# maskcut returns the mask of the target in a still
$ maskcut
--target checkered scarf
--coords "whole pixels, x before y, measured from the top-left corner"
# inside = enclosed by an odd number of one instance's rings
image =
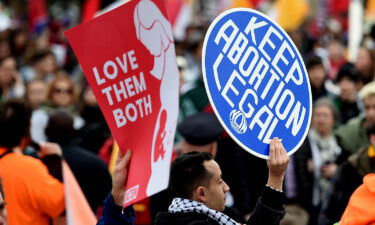
[[[221,225],[239,225],[239,223],[238,223],[226,215],[218,211],[209,208],[205,205],[202,203],[192,200],[180,198],[174,198],[170,206],[169,207],[168,212],[173,213],[181,212],[183,213],[194,212],[207,215],[210,218],[216,221]]]

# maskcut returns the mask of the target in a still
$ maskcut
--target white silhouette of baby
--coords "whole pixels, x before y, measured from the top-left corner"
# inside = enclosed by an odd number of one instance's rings
[[[154,57],[154,63],[153,68],[150,72],[153,76],[161,81],[160,92],[161,108],[158,114],[157,121],[154,130],[152,145],[151,164],[151,176],[146,191],[149,196],[164,189],[168,186],[170,163],[173,146],[174,132],[176,127],[178,108],[178,86],[179,78],[175,55],[175,51],[171,26],[169,22],[163,15],[155,4],[150,0],[141,0],[134,9],[134,21],[137,37]],[[159,171],[166,171],[166,176],[156,173]]]

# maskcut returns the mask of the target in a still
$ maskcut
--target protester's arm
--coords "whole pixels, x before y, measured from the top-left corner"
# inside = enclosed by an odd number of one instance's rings
[[[115,204],[112,194],[109,194],[105,201],[104,207],[103,214],[99,221],[98,221],[97,225],[133,225],[134,223],[135,214],[132,206],[129,206],[123,209],[122,210],[122,206]]]
[[[259,199],[257,204],[247,224],[256,225],[274,225],[279,224],[280,220],[284,217],[285,211],[282,205],[284,196],[282,189],[285,172],[288,164],[289,158],[280,140],[276,138],[270,141],[270,152],[269,159],[267,162],[269,170],[269,174],[267,184],[260,199]]]
[[[120,151],[116,163],[112,179],[112,190],[111,192],[105,201],[105,203],[102,217],[100,219],[96,225],[130,225],[134,224],[134,211],[132,206],[127,207],[122,211],[122,206],[125,193],[125,189],[124,188],[127,180],[128,172],[128,167],[130,160],[131,156],[131,152],[127,151],[125,155],[126,156],[122,156]]]
[[[57,179],[61,182],[63,182],[62,171],[62,165],[61,161],[62,157],[62,151],[59,145],[54,143],[45,142],[41,142],[38,154],[42,161],[47,167],[50,175]]]

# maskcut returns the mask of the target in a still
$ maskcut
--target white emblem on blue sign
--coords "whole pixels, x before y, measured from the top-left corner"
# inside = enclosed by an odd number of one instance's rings
[[[206,90],[213,108],[221,123],[233,139],[244,149],[261,158],[268,158],[269,150],[269,141],[274,137],[282,138],[285,149],[291,154],[297,150],[305,138],[310,127],[312,104],[310,85],[305,67],[298,50],[285,31],[260,12],[244,8],[230,9],[218,16],[210,26],[205,37],[203,48],[202,66]]]

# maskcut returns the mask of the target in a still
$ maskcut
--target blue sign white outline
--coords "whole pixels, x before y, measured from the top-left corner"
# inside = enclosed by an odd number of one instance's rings
[[[232,132],[222,119],[215,105],[210,92],[206,75],[205,60],[207,43],[212,31],[220,20],[227,15],[235,12],[239,12],[243,11],[253,13],[265,18],[274,26],[278,28],[287,39],[292,46],[296,49],[298,59],[302,62],[303,66],[302,67],[303,71],[307,76],[307,72],[303,61],[298,49],[287,33],[274,21],[264,14],[258,11],[252,9],[246,8],[234,8],[223,12],[217,17],[214,20],[209,27],[205,36],[202,51],[202,69],[204,81],[205,86],[208,97],[214,111],[218,119],[226,131],[234,141],[238,144],[244,149],[250,153],[256,156],[264,159],[268,159],[270,157],[257,152],[251,149],[245,145],[239,140],[237,138]],[[304,141],[308,133],[311,124],[312,110],[312,97],[310,83],[308,77],[306,77],[307,86],[310,94],[309,97],[309,114],[308,121],[306,126],[305,131],[298,143],[292,150],[288,151],[288,155],[292,155],[296,151],[297,151]]]

